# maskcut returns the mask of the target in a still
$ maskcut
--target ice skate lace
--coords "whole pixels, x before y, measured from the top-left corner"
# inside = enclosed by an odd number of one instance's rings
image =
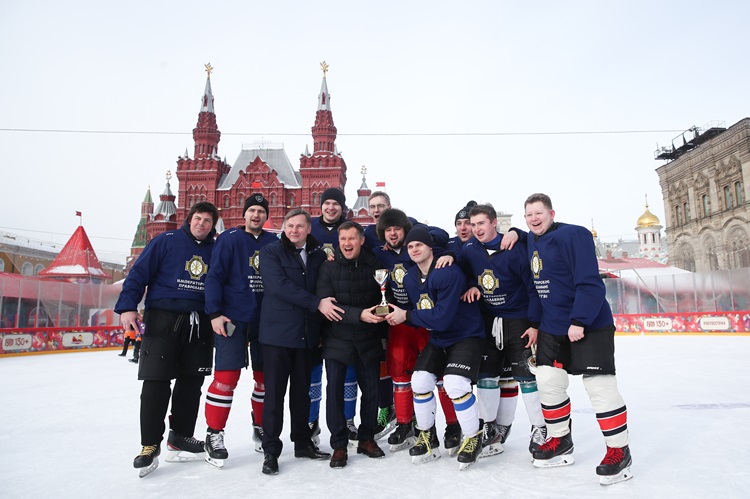
[[[617,448],[607,447],[607,452],[604,458],[601,463],[603,465],[611,465],[619,463],[622,459],[624,454],[621,448]]]
[[[184,440],[184,442],[192,445],[196,445],[201,446],[202,444],[203,443],[192,436],[190,437],[182,437]]]
[[[475,437],[469,437],[464,440],[459,450],[459,453],[467,452],[469,453],[473,453],[477,447],[478,443],[478,439],[475,435]]]
[[[561,439],[557,437],[549,437],[546,442],[542,445],[541,444],[540,450],[544,451],[548,450],[552,450],[552,451],[556,450],[559,445],[560,445]]]
[[[138,455],[143,456],[149,456],[153,455],[156,451],[157,447],[155,446],[150,445],[148,446],[143,446],[141,453]]]
[[[222,432],[217,433],[212,433],[210,437],[211,442],[211,446],[215,449],[225,449],[224,442],[224,433]]]
[[[425,447],[429,453],[431,450],[431,436],[430,431],[420,431],[415,447]]]
[[[544,427],[532,425],[531,440],[535,443],[541,445],[545,444],[546,436],[546,428]]]
[[[503,441],[507,437],[510,427],[509,425],[497,425],[497,430]]]

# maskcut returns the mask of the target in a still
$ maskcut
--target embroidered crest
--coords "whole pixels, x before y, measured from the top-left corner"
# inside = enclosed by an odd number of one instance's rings
[[[399,288],[403,288],[403,281],[405,276],[407,272],[402,263],[400,263],[395,265],[391,273],[391,277],[392,281],[396,283]]]
[[[259,203],[261,203],[265,200],[264,199],[262,195],[263,194],[256,194],[255,197],[255,201]]]
[[[189,274],[192,279],[196,280],[200,280],[202,276],[206,274],[208,270],[208,265],[205,264],[201,256],[194,255],[190,260],[186,262],[185,269]]]
[[[249,261],[249,265],[254,269],[256,274],[259,272],[259,268],[260,264],[259,257],[260,252],[257,249],[251,257],[250,255]]]
[[[332,244],[330,243],[325,243],[322,247],[322,249],[326,254],[329,259],[334,256],[335,252],[335,251]]]
[[[541,270],[543,269],[542,260],[539,255],[538,251],[534,251],[530,263],[532,272],[535,278],[539,279]]]
[[[428,310],[433,308],[434,304],[428,295],[429,294],[423,293],[425,294],[421,294],[417,302],[417,310]]]
[[[481,287],[483,292],[488,294],[492,294],[499,284],[498,280],[491,269],[485,269],[482,274],[478,276],[478,283]]]

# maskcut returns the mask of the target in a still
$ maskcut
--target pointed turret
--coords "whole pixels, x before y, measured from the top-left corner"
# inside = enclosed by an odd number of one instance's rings
[[[316,114],[315,124],[312,128],[312,132],[314,143],[314,156],[324,153],[330,153],[334,151],[337,131],[333,121],[330,104],[330,95],[328,91],[326,74],[328,70],[328,65],[324,62],[320,64],[323,71],[323,78],[320,92],[318,98],[318,106]]]
[[[360,171],[362,175],[362,183],[360,187],[357,191],[357,199],[350,211],[351,217],[354,221],[367,224],[372,222],[372,219],[369,214],[369,197],[372,191],[369,188],[366,183],[366,178],[367,168],[363,165]]]
[[[205,65],[207,74],[206,84],[204,93],[201,99],[201,105],[197,124],[193,131],[193,137],[195,142],[194,159],[210,158],[214,157],[218,151],[218,144],[220,140],[220,132],[217,126],[216,117],[214,107],[214,98],[212,92],[210,79],[213,68],[209,63]]]
[[[160,202],[157,206],[151,218],[146,227],[148,242],[159,234],[169,230],[173,230],[177,228],[177,208],[175,202],[176,197],[172,192],[170,186],[170,180],[172,176],[171,172],[167,170],[166,177],[166,184],[164,192],[159,196]]]

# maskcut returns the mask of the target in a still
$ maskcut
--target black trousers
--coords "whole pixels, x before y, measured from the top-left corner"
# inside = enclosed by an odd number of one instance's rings
[[[344,406],[344,390],[347,365],[341,362],[331,359],[325,359],[327,385],[326,390],[326,422],[331,433],[330,444],[333,449],[346,448],[348,444],[348,434]],[[358,430],[359,441],[373,440],[377,423],[378,404],[379,360],[365,365],[359,357],[355,366],[357,377],[357,381],[361,391],[360,419],[361,423]]]
[[[175,381],[174,390],[171,389],[171,382],[167,380],[144,380],[141,395],[140,417],[141,439],[141,445],[157,445],[162,441],[165,430],[165,420],[171,395],[172,402],[171,413],[169,417],[171,429],[177,434],[188,437],[193,436],[200,406],[201,389],[205,376],[180,376]]]
[[[295,449],[301,449],[312,445],[310,428],[308,422],[310,407],[309,391],[311,378],[312,355],[310,350],[263,344],[265,392],[263,412],[263,436],[262,445],[265,453],[279,458],[283,446],[280,437],[283,427],[284,401],[288,381],[289,385],[289,403],[291,422],[291,436]]]

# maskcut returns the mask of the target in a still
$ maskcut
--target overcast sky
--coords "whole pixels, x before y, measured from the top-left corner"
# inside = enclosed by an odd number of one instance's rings
[[[124,2],[4,0],[0,3],[0,60],[5,68],[0,83],[0,148],[3,153],[1,230],[64,243],[78,225],[77,210],[101,260],[125,261],[140,215],[140,204],[149,185],[155,200],[164,189],[166,170],[175,170],[177,157],[193,147],[192,136],[205,83],[204,63],[210,62],[218,125],[222,133],[219,152],[232,165],[244,143],[281,142],[295,168],[311,137],[322,74],[318,63],[328,61],[332,112],[339,134],[336,143],[348,166],[347,198],[352,205],[361,182],[360,167],[366,164],[368,185],[385,182],[394,204],[419,219],[451,230],[454,214],[471,199],[491,202],[498,210],[513,214],[513,224],[524,228],[523,201],[533,191],[551,194],[558,220],[594,227],[604,240],[631,239],[647,193],[651,211],[664,222],[664,205],[653,153],[685,129],[718,120],[729,126],[750,115],[747,27],[750,3],[734,1],[569,1],[365,2],[139,1]]]

